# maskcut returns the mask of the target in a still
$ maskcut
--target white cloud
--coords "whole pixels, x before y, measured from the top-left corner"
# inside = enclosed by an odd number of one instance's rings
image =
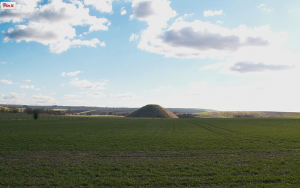
[[[109,94],[108,97],[110,98],[125,99],[133,98],[137,97],[136,94],[129,92],[125,93],[119,94]]]
[[[28,79],[27,79],[23,81],[30,82],[32,81]]]
[[[261,8],[267,6],[264,4],[262,4],[257,7],[257,8]]]
[[[172,86],[160,86],[160,88],[156,88],[149,91],[156,93],[157,93],[161,92],[166,89],[170,88]]]
[[[32,98],[31,102],[35,104],[55,104],[57,103],[55,99],[54,98],[49,96],[45,96],[41,94],[37,94],[39,95],[33,95]]]
[[[43,0],[30,0],[32,1],[24,0],[15,0],[15,3],[16,1],[18,5],[28,6],[26,7],[29,9],[34,9],[38,4],[39,3]]]
[[[275,10],[274,8],[264,8],[263,11],[266,12],[270,13],[271,12]]]
[[[79,39],[71,41],[71,46],[78,46],[83,45],[87,46],[96,47],[97,44],[101,44],[101,46],[103,46],[99,40],[96,38],[91,39],[93,40],[81,40]]]
[[[31,1],[25,0],[15,0],[16,4],[16,9],[14,10],[0,10],[0,23],[13,21],[11,22],[15,23],[24,21],[25,17],[30,15],[30,13],[32,13],[37,6],[38,4],[41,0],[29,0]]]
[[[93,105],[94,104],[88,101],[78,100],[68,100],[68,104],[71,105],[75,105],[73,104],[80,105],[87,105],[85,106],[89,105]]]
[[[106,46],[105,42],[101,42],[100,45],[101,47],[105,47]]]
[[[268,45],[268,41],[258,37],[252,37],[248,36],[242,40],[242,36],[237,36],[238,33],[235,33],[225,28],[222,28],[212,24],[208,24],[200,21],[195,21],[194,24],[186,22],[177,25],[173,25],[172,29],[170,29],[162,34],[161,38],[163,42],[175,47],[185,47],[193,49],[198,49],[204,51],[211,50],[209,49],[216,50],[228,50],[233,51],[244,46],[263,46]],[[203,26],[202,28],[198,27],[199,25]],[[219,32],[214,30],[218,28]],[[196,26],[196,22],[197,22],[197,26]]]
[[[226,65],[225,64],[224,62],[219,62],[221,63],[218,63],[207,65],[201,68],[198,69],[200,70],[204,70],[217,69]]]
[[[70,73],[63,72],[62,71],[61,76],[67,76],[65,75],[70,76],[75,76],[82,72],[83,71],[76,71],[72,72],[68,72]]]
[[[181,16],[175,20],[177,22],[182,21],[189,17],[191,17],[195,14],[193,13],[189,14],[185,14],[182,16]]]
[[[33,85],[24,85],[20,86],[20,88],[25,89],[30,89],[37,90],[41,90],[41,88],[37,88]]]
[[[71,39],[75,37],[76,35],[75,29],[71,26],[67,24],[48,24],[36,22],[29,22],[29,24],[27,25],[18,25],[14,28],[10,28],[8,31],[4,33],[6,37],[4,38],[4,42],[6,42],[10,40],[15,40],[20,43],[23,39],[27,42],[33,41],[38,42],[45,45],[54,44],[64,40],[65,38],[69,38]]]
[[[17,25],[4,33],[5,36],[4,41],[15,40],[18,42],[23,41],[29,42],[34,41],[49,46],[51,52],[56,53],[60,53],[67,50],[71,47],[88,46],[94,47],[98,44],[103,47],[105,43],[95,38],[91,40],[86,40],[76,39],[76,31],[75,26],[89,26],[89,30],[88,33],[101,30],[107,30],[110,23],[106,18],[99,18],[89,15],[89,9],[84,7],[81,1],[72,0],[71,3],[66,3],[61,0],[54,0],[47,4],[36,7],[36,3],[32,3],[33,9],[25,13],[19,6],[18,11],[6,11],[0,14],[0,22],[7,22],[11,21],[19,22],[23,20],[28,22],[23,24]],[[25,3],[24,6],[28,6]]]
[[[206,17],[220,15],[225,15],[223,12],[223,10],[216,11],[206,10],[208,11],[204,11],[204,16]]]
[[[242,62],[238,62],[236,63],[231,67],[230,68],[231,71],[235,71],[240,73],[255,72],[272,71],[279,71],[286,70],[294,68],[294,66],[282,65],[268,65],[261,62],[256,64],[256,63],[244,61]]]
[[[106,46],[104,42],[100,42],[97,38],[93,38],[92,40],[82,40],[78,39],[72,40],[73,41],[67,39],[55,44],[51,44],[50,47],[50,51],[55,53],[59,53],[63,52],[67,50],[71,47],[77,47],[84,46],[97,47],[97,43],[98,44],[102,47]]]
[[[80,73],[82,72],[80,71],[76,71],[74,72],[70,72],[65,75],[70,76],[75,76],[79,74]]]
[[[177,14],[170,6],[171,1],[163,0],[154,0],[150,1],[146,0],[133,0],[132,3],[133,15],[130,15],[131,19],[137,19],[141,21],[146,21],[151,29],[153,26],[153,29],[157,28],[159,29],[167,26],[167,21],[171,18],[176,16]]]
[[[0,62],[0,64],[8,64],[5,62]]]
[[[122,7],[120,11],[120,14],[123,15],[127,14],[127,10],[126,12],[125,7]]]
[[[131,34],[129,41],[135,41],[139,39],[137,38],[141,37],[137,34],[133,34],[132,32],[132,36]]]
[[[269,26],[265,26],[250,28],[244,25],[242,25],[234,29],[230,29],[210,23],[197,20],[190,22],[182,21],[178,19],[168,29],[156,34],[152,33],[148,33],[148,30],[144,31],[138,46],[140,49],[154,53],[163,54],[167,57],[188,58],[222,58],[228,56],[233,56],[239,53],[241,50],[246,49],[250,51],[253,49],[262,49],[272,45],[279,45],[286,42],[287,34],[285,33],[276,33],[271,31]]]
[[[275,10],[273,9],[275,8],[265,8],[262,7],[266,7],[266,5],[265,4],[262,4],[257,7],[258,8],[260,9],[261,8],[263,8],[264,9],[261,9],[265,12],[268,12],[269,13]]]
[[[114,0],[84,0],[84,4],[89,5],[91,5],[99,11],[103,13],[113,13],[112,8],[112,1]]]
[[[20,88],[27,89],[34,89],[36,87],[33,85],[28,86],[30,85],[22,85],[24,86],[20,86]]]
[[[16,100],[23,99],[25,96],[25,94],[17,94],[13,92],[12,92],[10,93],[9,93],[3,96],[3,99],[8,100]]]
[[[149,1],[139,1],[135,0],[132,4],[134,14],[131,17],[148,23],[148,28],[141,31],[141,38],[138,44],[138,48],[146,51],[165,55],[166,57],[189,58],[209,58],[216,59],[234,56],[244,49],[250,51],[253,49],[260,49],[273,45],[279,45],[286,42],[287,34],[285,33],[276,33],[271,31],[269,26],[265,26],[250,28],[244,25],[242,25],[237,28],[231,29],[207,22],[205,22],[198,20],[191,22],[184,21],[185,16],[177,18],[168,28],[167,26],[167,21],[176,16],[176,12],[169,6],[170,2],[165,0]],[[135,39],[135,35],[132,34],[131,40]],[[158,3],[161,6],[157,6],[154,2]],[[161,12],[169,12],[167,15]]]
[[[65,95],[61,98],[65,99],[68,99],[82,97],[79,95],[74,94],[68,94],[70,95]]]
[[[279,47],[271,46],[265,49],[258,49],[254,48],[250,50],[244,49],[234,56],[225,59],[222,70],[221,68],[221,73],[236,75],[246,74],[257,75],[261,74],[267,77],[269,76],[269,73],[280,74],[279,72],[285,72],[285,74],[290,74],[290,71],[294,71],[298,69],[300,60],[300,56],[298,53],[286,50],[284,50]]]
[[[89,96],[94,97],[103,97],[106,95],[104,93],[100,92],[93,92],[95,93],[89,94]]]
[[[152,92],[161,92],[163,90],[161,89],[157,89],[159,88],[150,90]]]
[[[133,14],[129,17],[132,19],[138,19],[138,20],[147,22],[148,26],[148,28],[142,31],[141,34],[141,39],[137,47],[143,50],[144,50],[153,52],[154,50],[153,49],[149,49],[149,41],[151,44],[151,41],[156,40],[157,35],[161,33],[163,28],[167,27],[167,24],[168,20],[169,20],[177,15],[176,11],[173,10],[170,6],[171,1],[163,0],[156,0],[152,1],[142,0],[133,0],[132,3]]]
[[[105,89],[104,86],[107,83],[103,82],[94,82],[94,83],[89,81],[85,79],[86,80],[80,80],[77,78],[74,79],[69,83],[71,86],[78,87],[82,89]]]
[[[0,83],[9,84],[15,84],[11,81],[2,79],[1,81],[0,79]]]
[[[193,13],[189,14],[184,14],[183,19],[190,17],[191,17],[195,14]]]
[[[257,27],[248,27],[245,25],[240,25],[239,27],[230,29],[219,25],[221,22],[219,21],[215,24],[199,20],[195,20],[191,22],[185,21],[186,15],[180,17],[173,21],[170,20],[178,14],[170,7],[170,1],[165,0],[155,1],[133,0],[132,7],[134,12],[130,17],[147,23],[148,27],[141,31],[140,39],[138,45],[139,49],[153,53],[161,54],[166,57],[187,58],[207,58],[220,61],[216,64],[210,65],[200,68],[200,70],[217,69],[223,67],[220,71],[223,73],[238,75],[242,73],[251,74],[255,74],[286,70],[293,69],[299,60],[299,55],[283,50],[282,45],[287,42],[287,32],[275,32],[271,30],[269,25],[265,25]],[[241,62],[251,62],[253,66],[251,70],[249,69],[245,70],[245,64],[241,70],[234,66]],[[223,10],[218,12],[207,13],[207,15],[218,14],[223,14]],[[163,9],[170,14],[160,14]],[[161,6],[155,6],[154,2],[160,2]],[[134,34],[132,34],[131,40],[136,40]],[[265,67],[257,71],[252,71],[258,69],[258,67]]]
[[[217,24],[223,24],[225,22],[217,20]]]

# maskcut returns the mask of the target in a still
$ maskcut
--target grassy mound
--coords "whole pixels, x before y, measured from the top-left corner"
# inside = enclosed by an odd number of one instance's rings
[[[177,116],[168,110],[164,108],[159,105],[147,105],[127,115],[127,117],[142,117],[159,118],[178,118]]]

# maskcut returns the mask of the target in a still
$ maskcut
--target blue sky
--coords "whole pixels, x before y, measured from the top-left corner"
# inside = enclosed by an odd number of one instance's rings
[[[299,67],[300,57],[300,27],[298,23],[300,18],[300,1],[290,0],[218,1],[190,0],[183,1],[157,0],[73,0],[69,1],[55,0],[50,1],[32,0],[16,0],[17,6],[15,10],[0,10],[1,45],[0,50],[0,103],[9,104],[94,106],[123,107],[139,107],[150,103],[159,104],[165,107],[206,108],[218,110],[245,110],[300,111]]]

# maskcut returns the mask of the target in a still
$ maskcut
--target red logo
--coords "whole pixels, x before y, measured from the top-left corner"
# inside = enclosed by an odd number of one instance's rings
[[[1,9],[15,9],[16,3],[14,2],[1,2]]]
[[[3,3],[3,7],[14,7],[14,4],[11,4]]]

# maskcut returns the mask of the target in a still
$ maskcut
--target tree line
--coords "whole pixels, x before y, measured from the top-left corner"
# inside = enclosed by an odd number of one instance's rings
[[[0,113],[4,113],[2,114],[7,113],[22,113],[22,110],[19,109],[14,107],[0,107]]]
[[[64,115],[67,114],[63,111],[57,111],[52,108],[42,108],[44,107],[38,108],[32,108],[28,107],[25,109],[21,109],[14,107],[4,107],[0,106],[0,113],[5,114],[14,114],[21,113],[30,114],[30,115],[34,114],[34,110],[38,112],[40,114],[57,115]]]
[[[46,108],[46,109],[42,107],[40,108],[33,108],[35,109],[28,107],[23,111],[27,114],[34,114],[34,112],[37,112],[39,114],[57,115],[65,115],[65,112],[61,111],[56,111],[52,108],[48,109],[50,108]]]

